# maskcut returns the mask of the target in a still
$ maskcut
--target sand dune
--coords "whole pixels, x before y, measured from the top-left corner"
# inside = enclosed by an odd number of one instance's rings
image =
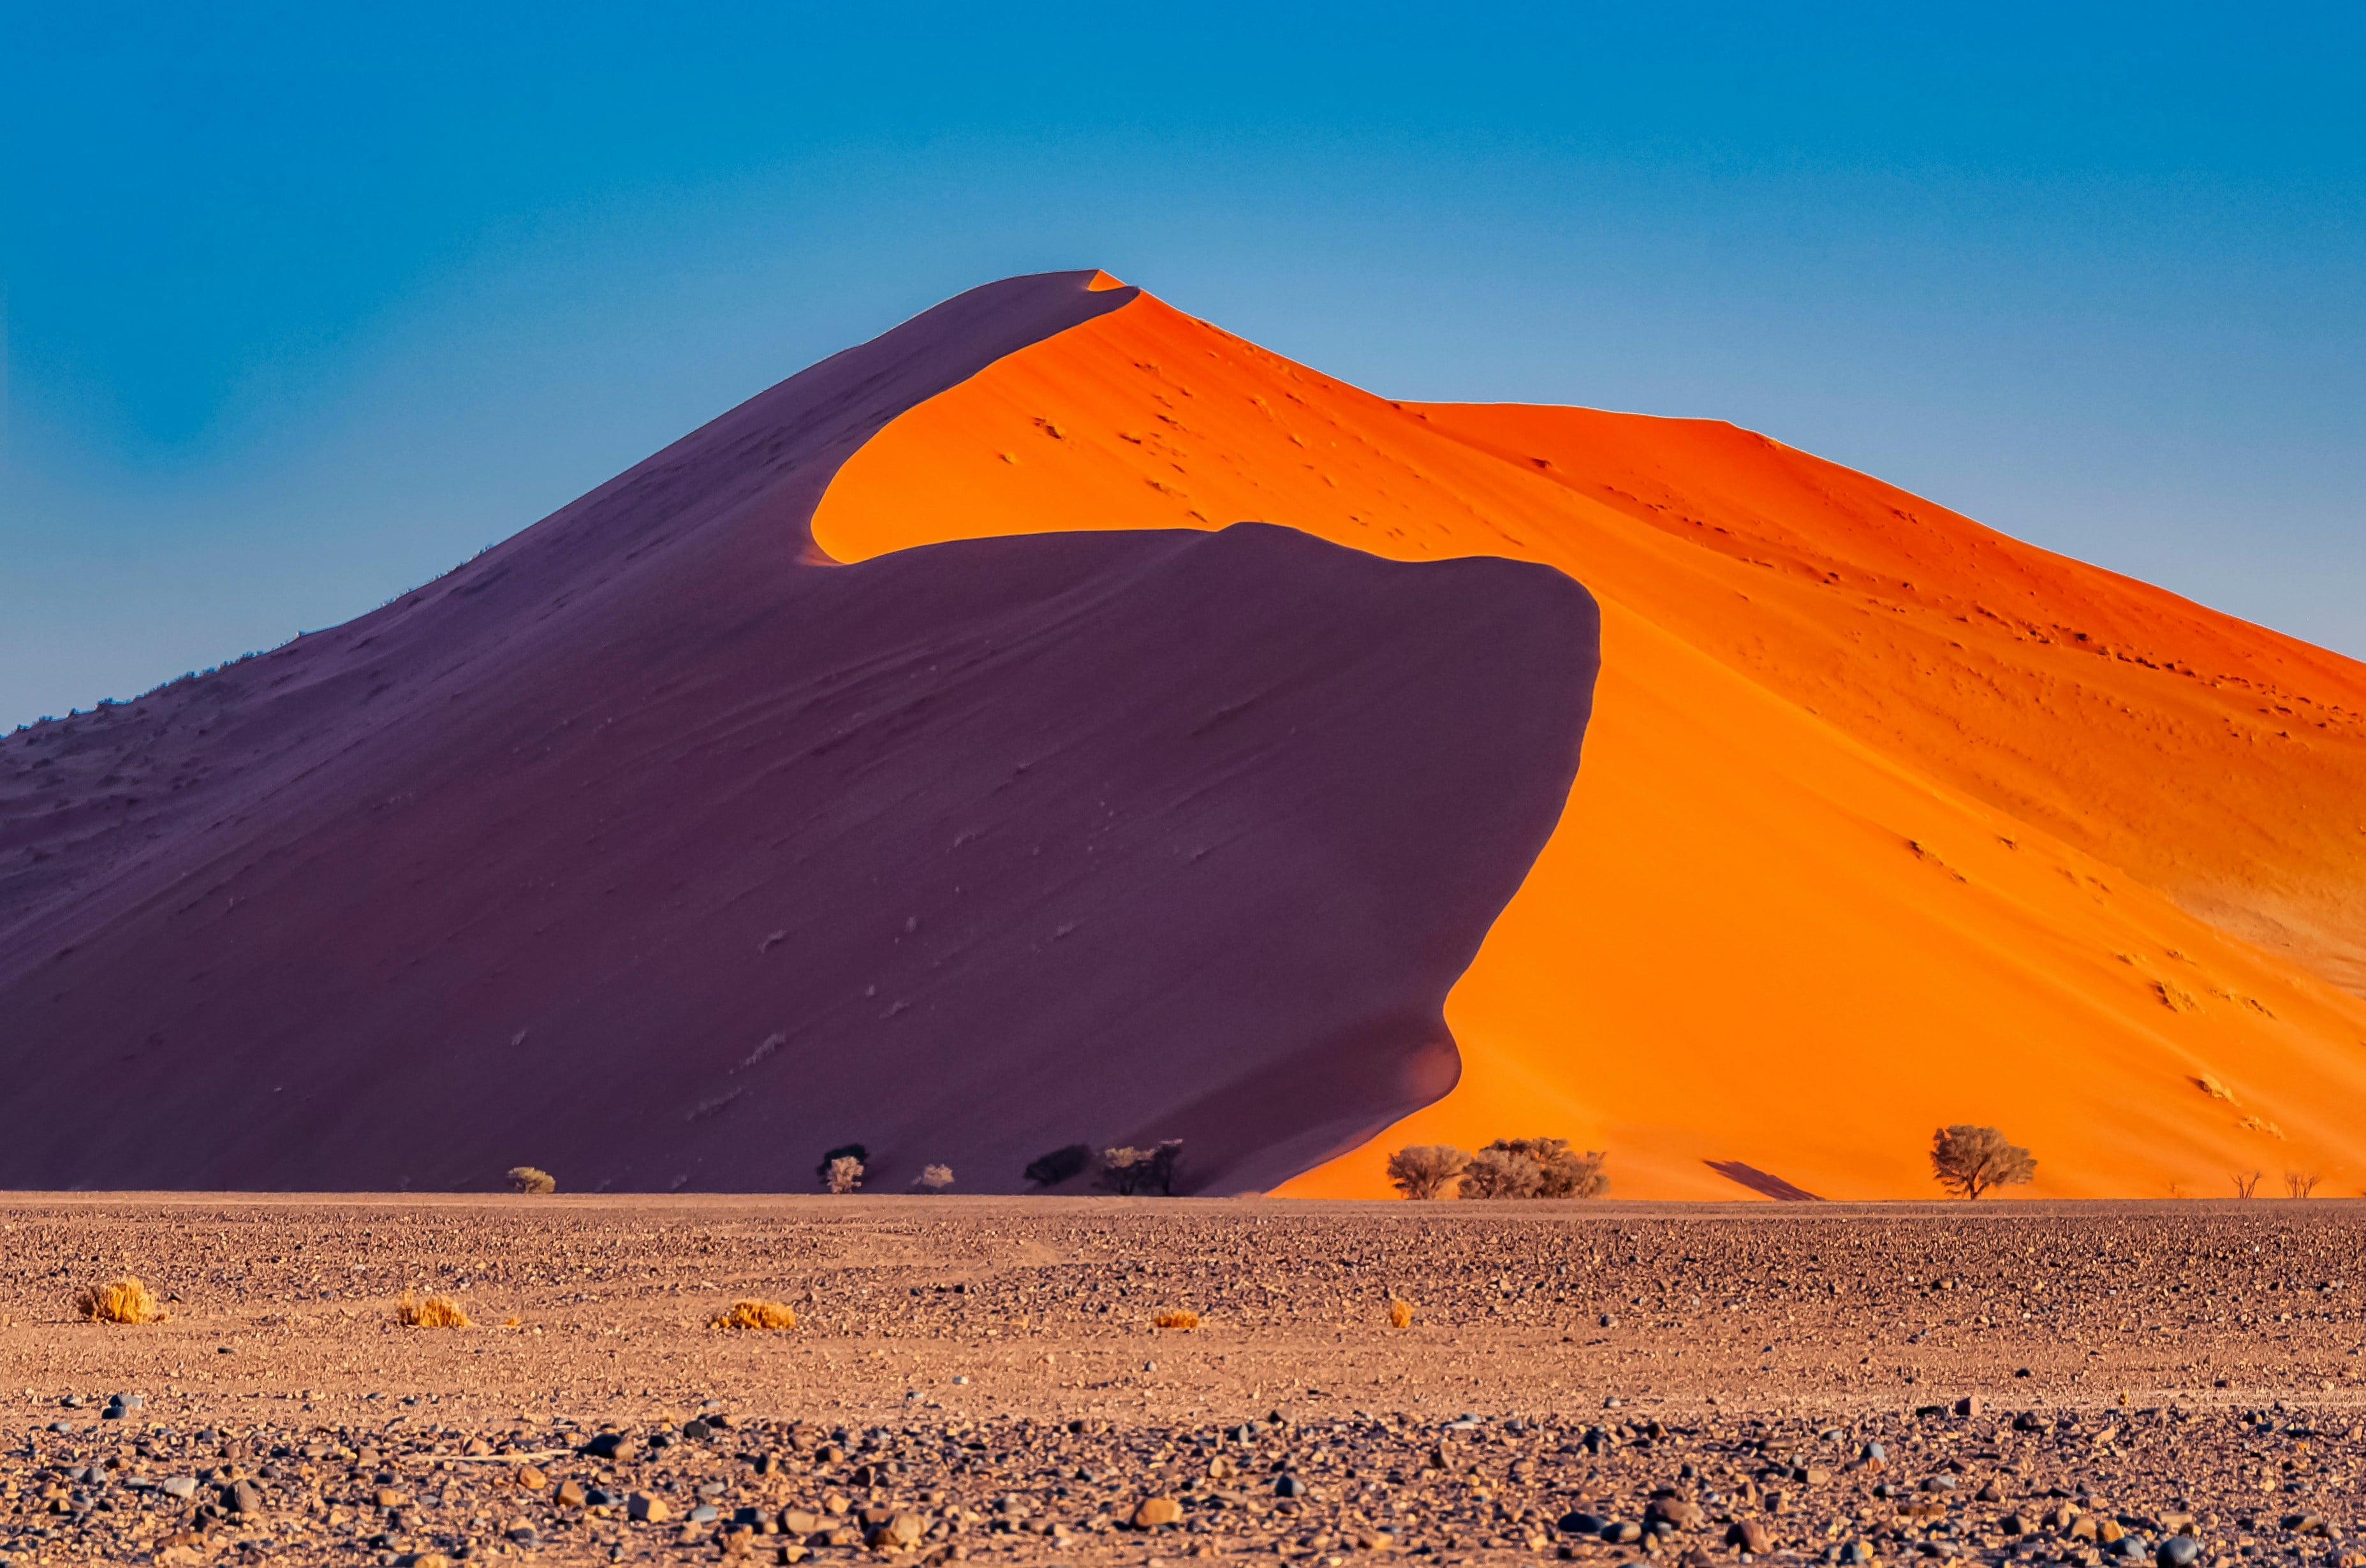
[[[1098,274],[1020,278],[973,292],[771,389],[465,567],[359,621],[145,697],[0,740],[0,1061],[12,1111],[0,1187],[486,1188],[525,1161],[575,1190],[807,1190],[824,1147],[866,1142],[876,1188],[949,1162],[960,1190],[1020,1190],[1026,1161],[1061,1145],[1186,1139],[1186,1187],[1263,1188],[1363,1142],[1454,1082],[1443,1000],[1554,827],[1577,765],[1596,654],[1594,606],[1573,580],[1538,565],[1478,559],[1409,568],[1276,527],[1043,536],[939,545],[841,567],[816,554],[805,525],[836,466],[890,420],[1007,355],[1134,299]]]
[[[2315,1173],[2342,1191],[2366,1181],[2366,667],[2002,536],[1892,487],[1727,425],[1571,410],[1396,404],[1338,383],[1144,297],[1016,353],[898,417],[844,465],[815,513],[816,540],[832,558],[859,560],[938,540],[1058,529],[1211,527],[1255,517],[1401,560],[1493,555],[1560,566],[1602,603],[1603,666],[1584,763],[1561,823],[1448,1003],[1465,1072],[1456,1089],[1372,1143],[1289,1184],[1295,1194],[1375,1195],[1386,1147],[1543,1132],[1608,1150],[1620,1193],[1735,1198],[1747,1189],[1707,1162],[1733,1162],[1827,1198],[1928,1195],[1921,1150],[1939,1122],[1995,1122],[2039,1153],[2038,1195],[2226,1194],[2232,1172]]]

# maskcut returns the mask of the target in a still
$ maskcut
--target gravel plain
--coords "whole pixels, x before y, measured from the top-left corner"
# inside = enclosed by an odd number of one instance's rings
[[[1849,1562],[2362,1565],[2366,1293],[2360,1204],[2344,1201],[1911,1205],[1358,1204],[1095,1199],[23,1195],[0,1200],[0,1562],[406,1562],[701,1560],[1155,1563],[1189,1556],[1309,1562]],[[141,1326],[78,1322],[74,1292],[128,1271],[165,1297],[168,1320]],[[450,1294],[473,1319],[466,1329],[398,1326],[403,1292]],[[799,1322],[777,1332],[708,1326],[741,1297],[788,1303]]]

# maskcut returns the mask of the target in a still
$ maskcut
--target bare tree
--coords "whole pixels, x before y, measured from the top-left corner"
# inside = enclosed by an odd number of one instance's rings
[[[2309,1197],[2321,1179],[2316,1173],[2295,1173],[2288,1172],[2283,1175],[2289,1197],[2298,1199]]]
[[[2231,1179],[2240,1199],[2252,1199],[2262,1178],[2262,1172],[2256,1170],[2247,1176],[2242,1173],[2236,1173]]]
[[[1391,1156],[1387,1165],[1387,1178],[1406,1199],[1422,1201],[1437,1199],[1448,1184],[1460,1175],[1471,1157],[1466,1152],[1448,1145],[1414,1145],[1401,1149]]]
[[[2002,1133],[1992,1127],[1955,1124],[1936,1130],[1930,1156],[1935,1178],[1943,1187],[1968,1200],[1976,1200],[1987,1191],[2000,1185],[2027,1183],[2033,1179],[2036,1163],[2029,1149],[2010,1144]]]

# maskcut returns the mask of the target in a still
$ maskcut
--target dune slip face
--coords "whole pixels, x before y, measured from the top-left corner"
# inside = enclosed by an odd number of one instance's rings
[[[0,744],[0,1041],[14,1113],[0,1187],[483,1189],[528,1161],[576,1190],[807,1190],[823,1148],[863,1142],[874,1190],[950,1164],[959,1190],[1022,1190],[1025,1164],[1057,1146],[1186,1141],[1185,1189],[1265,1188],[1352,1146],[1450,1088],[1458,1068],[1442,1001],[1554,828],[1578,762],[1596,652],[1594,604],[1563,573],[1507,560],[1404,566],[1273,526],[1053,535],[929,546],[843,566],[815,550],[805,525],[838,464],[896,415],[1012,352],[1134,298],[1101,275],[1064,274],[990,285],[781,384],[463,568],[355,624]]]
[[[1897,488],[1727,424],[1563,409],[1390,402],[1280,357],[1145,296],[1019,352],[898,418],[839,471],[815,516],[817,541],[850,560],[952,537],[1079,528],[1211,528],[1257,517],[1396,560],[1498,557],[1559,567],[1601,604],[1603,659],[1585,758],[1561,823],[1447,1004],[1465,1069],[1453,1093],[1285,1192],[1380,1197],[1389,1148],[1546,1134],[1608,1152],[1616,1193],[1675,1198],[1929,1196],[1932,1129],[1958,1122],[1998,1125],[2038,1154],[2036,1195],[2230,1195],[2236,1177],[2318,1177],[2327,1190],[2366,1185],[2366,667],[2006,536]]]

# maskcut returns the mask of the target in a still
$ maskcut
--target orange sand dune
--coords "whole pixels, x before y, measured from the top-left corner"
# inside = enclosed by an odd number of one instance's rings
[[[1906,492],[1728,425],[1571,410],[1393,404],[1311,371],[1144,297],[1014,353],[896,418],[842,467],[814,516],[816,544],[848,561],[944,538],[1071,529],[1212,526],[1256,517],[1407,560],[1488,553],[1556,564],[1602,602],[1602,666],[1583,763],[1562,823],[1448,1002],[1465,1070],[1445,1099],[1287,1185],[1301,1195],[1374,1195],[1388,1147],[1543,1132],[1610,1151],[1617,1191],[1629,1196],[1741,1197],[1707,1160],[1741,1160],[1826,1197],[1928,1196],[1921,1150],[1939,1122],[1994,1122],[2038,1152],[2038,1195],[2225,1195],[2232,1172],[2317,1173],[2338,1192],[2366,1183],[2366,667],[2001,536]]]

